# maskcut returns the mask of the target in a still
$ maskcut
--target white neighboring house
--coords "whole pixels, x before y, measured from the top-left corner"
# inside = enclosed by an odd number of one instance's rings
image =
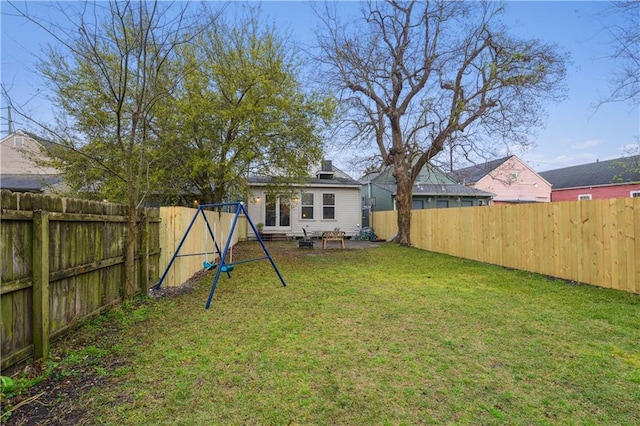
[[[299,193],[293,196],[281,197],[269,195],[266,189],[270,177],[252,177],[248,179],[252,190],[246,204],[248,214],[254,224],[264,223],[263,234],[285,234],[289,237],[303,237],[303,228],[312,235],[338,228],[348,236],[354,236],[359,234],[361,225],[362,210],[361,205],[361,183],[353,179],[333,165],[331,161],[326,160],[314,170],[308,183],[299,186]]]
[[[44,158],[43,147],[43,141],[38,140],[33,136],[19,129],[0,140],[0,188],[18,192],[52,192],[62,187],[62,178],[58,169],[39,165],[35,159]]]

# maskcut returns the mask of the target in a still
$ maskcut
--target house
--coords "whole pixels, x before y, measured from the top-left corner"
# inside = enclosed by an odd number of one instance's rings
[[[640,154],[606,161],[602,161],[541,172],[540,175],[552,184],[552,201],[617,198],[632,197],[640,197]]]
[[[43,147],[46,142],[25,132],[19,130],[8,135],[0,141],[0,188],[18,192],[51,192],[62,186],[63,179],[57,169],[38,164],[37,159],[45,156]]]
[[[495,194],[493,204],[507,204],[541,202],[551,202],[551,184],[516,156],[513,155],[457,170],[449,173],[455,180],[466,186]]]
[[[412,209],[421,209],[478,206],[490,204],[493,194],[467,187],[458,183],[431,163],[427,163],[423,168],[413,186]],[[380,172],[369,174],[364,177],[365,181],[362,190],[362,194],[365,208],[371,211],[379,211],[396,210],[395,199],[397,191],[397,186],[392,167],[388,166]]]
[[[285,234],[289,237],[304,237],[303,227],[310,234],[318,234],[324,231],[331,231],[339,228],[348,237],[358,235],[360,231],[361,211],[360,191],[362,184],[353,179],[333,165],[331,161],[326,160],[311,171],[309,181],[302,185],[294,185],[293,195],[273,195],[268,189],[271,177],[249,177],[251,192],[246,204],[247,212],[255,224],[260,223],[264,224],[263,233],[268,234]]]

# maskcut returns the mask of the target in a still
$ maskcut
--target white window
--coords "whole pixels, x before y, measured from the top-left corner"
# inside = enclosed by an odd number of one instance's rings
[[[323,201],[323,219],[335,219],[335,193],[322,193]]]
[[[592,199],[592,195],[590,194],[579,194],[578,196],[578,200],[590,200]]]
[[[640,191],[630,191],[630,196],[633,197],[640,197]]]
[[[301,196],[301,219],[314,219],[314,193],[303,193]]]
[[[24,137],[15,137],[14,140],[14,147],[23,147],[24,145]]]

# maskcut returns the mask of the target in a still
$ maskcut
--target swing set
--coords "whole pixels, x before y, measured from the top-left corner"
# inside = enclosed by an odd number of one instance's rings
[[[287,287],[273,259],[269,253],[261,238],[257,229],[251,220],[242,202],[236,202],[234,203],[227,203],[205,204],[199,206],[191,221],[176,250],[159,281],[153,288],[159,290],[176,258],[180,257],[205,255],[205,260],[203,266],[205,270],[216,270],[215,276],[205,308],[209,309],[221,273],[226,273],[229,278],[231,278],[231,273],[237,265],[254,261],[268,259],[284,287]],[[233,262],[232,239],[240,214],[244,214],[249,224],[262,248],[265,256]],[[235,207],[235,215],[223,251],[221,251],[216,239],[215,232],[215,222],[213,230],[210,224],[204,209],[209,208],[222,208],[225,207]],[[203,217],[206,229],[205,236],[205,252],[201,253],[180,254],[180,251],[199,215]],[[219,263],[209,261],[208,240],[209,235],[213,242],[214,256],[217,255]],[[220,241],[224,240],[224,234],[221,233]],[[229,263],[225,262],[229,254]]]

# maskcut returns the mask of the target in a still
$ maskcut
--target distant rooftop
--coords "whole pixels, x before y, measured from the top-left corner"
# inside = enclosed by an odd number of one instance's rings
[[[640,182],[640,155],[633,156],[597,162],[540,172],[539,175],[552,184],[552,189],[561,189],[608,185],[615,184]]]
[[[428,196],[465,196],[491,198],[496,194],[472,188],[459,184],[417,184],[413,186],[412,193],[413,195]],[[389,183],[375,183],[375,185],[385,189],[395,195],[397,192],[397,185]]]
[[[475,184],[489,173],[497,168],[513,156],[508,156],[503,158],[502,158],[486,162],[486,163],[474,165],[450,172],[449,175],[458,182],[464,184]]]
[[[0,189],[6,189],[17,192],[42,192],[45,187],[60,184],[64,179],[59,175],[19,174],[0,174]]]

